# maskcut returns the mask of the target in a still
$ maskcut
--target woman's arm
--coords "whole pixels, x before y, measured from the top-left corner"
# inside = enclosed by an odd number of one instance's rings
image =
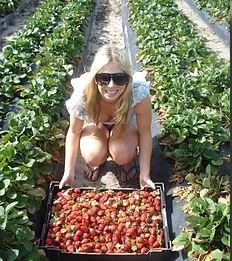
[[[79,147],[80,137],[84,121],[79,119],[73,115],[70,115],[70,125],[66,136],[65,151],[65,165],[64,174],[62,179],[60,182],[59,186],[60,190],[65,184],[67,184],[71,185],[74,179],[75,173],[76,163],[79,150]]]
[[[149,96],[143,100],[135,106],[135,110],[137,122],[139,138],[139,142],[140,164],[140,187],[143,188],[146,186],[149,186],[155,188],[155,184],[151,181],[150,176],[150,166],[152,150],[152,146],[151,123],[151,101]]]

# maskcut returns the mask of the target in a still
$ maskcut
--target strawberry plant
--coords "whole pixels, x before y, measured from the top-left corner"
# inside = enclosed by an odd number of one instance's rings
[[[228,27],[229,25],[229,17],[230,5],[228,1],[224,0],[217,1],[217,3],[214,2],[216,1],[208,0],[197,0],[196,2],[199,8],[202,9],[210,14],[211,18],[212,21],[221,23],[224,22]]]
[[[45,2],[39,7],[34,15],[30,19],[27,23],[25,27],[16,34],[7,44],[3,49],[4,58],[0,60],[6,68],[6,65],[8,69],[4,74],[4,71],[1,71],[1,78],[3,82],[5,76],[6,78],[9,74],[13,74],[19,77],[21,75],[22,79],[26,77],[28,73],[32,71],[34,66],[33,59],[37,53],[39,53],[43,49],[44,41],[47,35],[51,34],[54,28],[58,25],[64,2],[59,0],[51,0]],[[21,81],[15,82],[20,83]]]
[[[19,5],[22,0],[1,0],[0,5],[0,17],[2,17],[10,13],[14,12]]]
[[[0,114],[2,121],[9,110],[9,104],[13,104],[13,99],[18,96],[23,89],[29,78],[36,67],[35,55],[43,50],[44,38],[53,31],[54,27],[57,26],[62,9],[63,1],[57,0],[54,0],[45,2],[37,8],[35,14],[30,18],[25,27],[16,34],[13,39],[11,39],[3,49],[4,56],[0,59],[0,97],[4,102],[1,106]]]
[[[188,193],[181,199],[185,198],[186,202],[184,206],[184,210],[187,214],[186,222],[189,228],[183,230],[174,240],[174,250],[186,249],[189,257],[190,257],[194,260],[229,260],[230,234],[230,215],[229,186],[229,178],[226,176],[222,176],[206,174],[207,175],[196,176],[189,174],[186,178],[190,187],[187,188]]]
[[[67,93],[64,86],[69,76],[72,72],[72,67],[67,65],[65,67],[63,59],[55,59],[57,60],[45,65],[41,64],[41,67],[36,76],[21,93],[20,96],[24,99],[22,99],[17,103],[20,107],[42,111],[42,112],[47,114],[56,121],[60,118],[60,113],[63,108],[63,104],[66,97],[67,97]]]
[[[165,146],[164,152],[166,156],[171,156],[176,162],[176,167],[192,171],[199,172],[210,163],[203,153],[207,146],[210,146],[213,151],[217,149],[219,155],[219,145],[228,142],[229,139],[227,130],[229,123],[228,90],[227,86],[228,80],[228,64],[223,59],[219,59],[207,50],[201,37],[192,37],[192,33],[195,33],[195,29],[191,23],[179,12],[174,4],[170,1],[165,1],[161,3],[158,1],[148,5],[146,10],[143,9],[143,0],[130,4],[133,13],[130,18],[137,34],[139,51],[138,56],[140,61],[146,66],[154,80],[154,84],[151,92],[153,96],[153,104],[155,109],[164,112],[163,125],[163,129],[160,142]],[[139,22],[144,19],[144,23]],[[195,152],[193,150],[199,147]],[[221,101],[223,101],[223,107]]]
[[[223,162],[222,160],[216,164],[216,158],[223,158],[218,151],[218,146],[220,143],[227,142],[228,138],[228,133],[221,125],[219,116],[215,110],[194,108],[193,110],[188,109],[181,114],[183,115],[175,115],[167,119],[163,124],[165,131],[165,135],[161,135],[160,144],[167,145],[164,150],[165,154],[175,160],[178,167],[189,171],[198,172],[203,170],[211,161],[215,159],[215,165],[220,166]],[[213,151],[213,157],[215,158],[208,157],[207,151]]]
[[[84,43],[82,31],[85,24],[85,20],[93,3],[82,0],[86,7],[80,9],[82,2],[71,1],[64,5],[64,2],[59,0],[46,1],[30,20],[24,30],[20,31],[14,39],[10,41],[4,49],[4,58],[0,62],[2,81],[3,88],[0,94],[4,100],[1,113],[3,118],[9,110],[8,105],[15,96],[27,98],[24,94],[20,95],[25,89],[25,93],[29,93],[26,87],[33,78],[37,78],[36,74],[41,70],[45,70],[50,73],[52,67],[56,70],[61,70],[60,74],[57,73],[60,78],[65,78],[68,74],[66,69],[61,67],[69,67],[64,63],[69,63],[75,55],[79,54]],[[60,97],[62,97],[66,94],[61,94]],[[74,12],[69,12],[71,8]]]

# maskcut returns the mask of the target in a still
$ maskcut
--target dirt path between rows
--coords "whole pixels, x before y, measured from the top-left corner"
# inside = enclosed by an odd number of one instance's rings
[[[98,0],[95,8],[94,19],[92,28],[87,48],[88,50],[87,54],[87,58],[85,62],[85,69],[88,71],[91,64],[94,56],[97,51],[102,45],[110,43],[110,44],[114,44],[124,49],[124,47],[121,12],[121,0],[103,0],[99,2]]]
[[[196,26],[199,35],[204,37],[207,48],[214,52],[220,57],[225,59],[229,61],[230,57],[229,47],[224,44],[224,43],[216,33],[202,20],[200,16],[193,11],[190,6],[186,1],[180,0],[175,0],[175,2],[178,6],[179,10],[193,22]]]

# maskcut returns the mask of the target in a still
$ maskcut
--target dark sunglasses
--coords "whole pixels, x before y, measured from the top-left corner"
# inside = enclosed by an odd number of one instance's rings
[[[95,79],[97,83],[97,84],[102,85],[108,85],[112,79],[115,84],[119,86],[122,86],[128,84],[130,77],[127,73],[112,73],[114,74],[106,73],[98,73],[97,75],[96,73]]]

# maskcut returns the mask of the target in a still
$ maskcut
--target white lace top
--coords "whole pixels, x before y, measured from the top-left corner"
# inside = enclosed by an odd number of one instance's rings
[[[66,102],[66,106],[69,113],[84,121],[88,123],[93,122],[93,120],[85,111],[85,103],[83,100],[83,93],[85,86],[84,81],[85,83],[85,77],[86,77],[88,73],[84,73],[86,74],[81,75],[81,77],[72,79],[71,83],[74,89],[74,91],[71,96]],[[136,104],[137,104],[150,95],[150,82],[145,79],[144,75],[140,72],[136,72],[133,76],[132,89],[132,100],[131,109],[133,109]]]

